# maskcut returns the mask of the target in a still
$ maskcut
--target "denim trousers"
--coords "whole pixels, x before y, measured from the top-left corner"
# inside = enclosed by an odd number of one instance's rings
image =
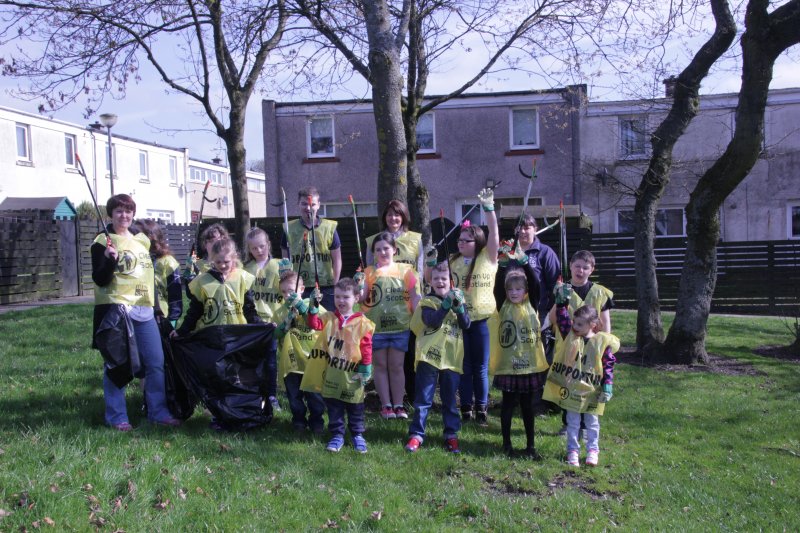
[[[151,319],[143,322],[132,320],[135,337],[145,375],[145,399],[147,407],[147,416],[150,421],[157,421],[165,420],[172,417],[166,404],[164,368],[164,357],[161,339],[155,319]],[[110,425],[114,425],[129,422],[126,406],[125,387],[119,388],[112,382],[104,371],[103,385],[105,404],[105,422]]]
[[[409,437],[416,436],[420,441],[424,441],[427,420],[433,401],[438,380],[440,387],[440,395],[442,404],[443,434],[445,439],[456,437],[461,427],[461,420],[456,401],[456,397],[461,375],[451,370],[441,370],[421,360],[416,367],[416,382],[413,419],[409,431]]]
[[[599,437],[600,429],[599,416],[594,414],[584,413],[583,414],[571,411],[566,411],[567,429],[567,451],[580,451],[579,434],[582,416],[586,427],[586,451],[599,451]]]
[[[324,428],[324,421],[323,417],[325,410],[325,401],[319,393],[313,393],[300,390],[300,385],[304,374],[296,373],[289,373],[284,379],[284,383],[288,397],[290,409],[292,416],[292,423],[295,428],[304,428],[309,427],[315,430]],[[306,415],[308,412],[308,419]]]
[[[459,386],[461,407],[481,406],[485,407],[488,403],[489,384],[488,375],[489,349],[489,335],[487,319],[472,322],[469,328],[463,331],[464,350],[463,371]]]
[[[356,435],[363,434],[365,430],[365,406],[363,402],[356,404],[344,402],[337,399],[325,398],[325,402],[328,412],[328,416],[329,422],[328,427],[331,434],[344,436],[345,432],[345,415],[347,415],[347,426],[350,430],[352,436]]]

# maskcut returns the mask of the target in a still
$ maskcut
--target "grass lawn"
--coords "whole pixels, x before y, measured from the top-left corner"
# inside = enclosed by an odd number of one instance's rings
[[[0,531],[41,530],[171,531],[182,530],[308,530],[335,527],[346,530],[457,531],[565,530],[800,531],[800,429],[800,363],[757,356],[750,351],[760,344],[789,344],[789,334],[779,319],[711,317],[708,351],[750,363],[756,372],[746,375],[674,372],[625,364],[618,365],[613,399],[602,419],[600,468],[568,468],[563,461],[564,438],[556,436],[561,417],[537,418],[537,446],[544,461],[510,460],[502,456],[498,409],[493,410],[490,428],[464,427],[461,456],[448,455],[440,448],[441,418],[433,413],[427,443],[416,455],[404,452],[407,423],[380,420],[376,412],[368,415],[369,453],[362,457],[346,446],[338,455],[324,452],[324,441],[294,435],[286,407],[269,427],[249,434],[219,434],[207,429],[209,419],[200,412],[175,431],[149,425],[137,413],[142,398],[138,387],[130,387],[128,408],[136,431],[125,434],[104,427],[100,355],[88,348],[92,308],[88,304],[35,309],[0,316]],[[634,313],[617,312],[614,328],[628,347],[634,342]],[[524,447],[524,432],[518,419],[514,429],[515,448]]]

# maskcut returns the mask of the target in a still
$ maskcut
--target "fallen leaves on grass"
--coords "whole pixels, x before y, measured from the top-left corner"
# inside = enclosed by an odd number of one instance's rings
[[[178,490],[178,495],[181,500],[186,500],[187,498],[187,490],[183,488],[182,488]]]
[[[377,510],[379,511],[373,511],[371,515],[371,517],[372,519],[377,521],[381,520],[383,511],[381,510]]]
[[[170,504],[170,500],[169,499],[163,500],[162,499],[161,495],[157,495],[156,502],[153,506],[154,508],[159,510],[163,510],[167,509]]]
[[[4,518],[5,517],[9,516],[14,513],[0,508],[0,519]]]

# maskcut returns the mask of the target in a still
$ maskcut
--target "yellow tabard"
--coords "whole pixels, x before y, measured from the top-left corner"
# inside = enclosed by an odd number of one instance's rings
[[[169,317],[169,309],[168,280],[172,277],[174,272],[180,268],[178,261],[171,255],[166,255],[156,259],[154,266],[155,282],[156,288],[158,292],[159,302],[159,307],[165,317]]]
[[[456,287],[464,291],[466,299],[465,304],[472,320],[481,320],[490,317],[496,310],[496,302],[493,291],[497,269],[497,263],[493,264],[489,261],[487,248],[484,248],[474,260],[475,264],[469,291],[466,287],[466,278],[470,265],[464,263],[463,257],[457,257],[451,260],[451,267]]]
[[[602,356],[607,347],[611,348],[612,353],[618,351],[621,343],[615,335],[603,332],[596,333],[588,342],[584,343],[583,339],[570,332],[563,342],[556,346],[554,360],[548,375],[542,399],[550,401],[569,411],[602,415],[605,404],[597,402],[602,391],[601,384],[603,375]]]
[[[115,234],[110,234],[111,240],[118,253],[118,258],[113,277],[110,283],[103,287],[95,285],[94,292],[95,305],[110,304],[119,304],[154,307],[154,271],[152,261],[149,253],[150,241],[142,232],[125,238]],[[99,234],[93,242],[106,246],[106,234]]]
[[[514,304],[510,300],[506,300],[500,310],[497,340],[491,346],[489,372],[493,375],[523,375],[545,371],[548,367],[540,334],[540,325],[536,310],[530,305],[527,295],[522,304]]]
[[[309,354],[316,343],[319,333],[306,325],[305,316],[298,316],[294,318],[293,326],[279,342],[278,351],[278,367],[279,375],[284,378],[290,373],[304,373]],[[273,316],[276,323],[280,324],[284,321],[288,311],[284,306],[280,306]],[[325,313],[325,309],[320,307],[320,313]],[[308,304],[310,300],[306,299],[304,303]]]
[[[594,283],[587,293],[585,300],[582,300],[573,290],[568,307],[570,317],[572,317],[575,310],[584,305],[588,305],[594,307],[598,314],[598,317],[601,313],[603,307],[609,299],[613,298],[613,292],[601,285]]]
[[[323,397],[335,399],[348,403],[361,403],[364,399],[364,385],[357,371],[361,360],[360,343],[364,336],[374,331],[374,324],[363,315],[351,317],[340,330],[338,318],[333,312],[328,312],[321,316],[325,327],[319,334],[316,344],[309,354],[301,386],[303,391],[321,393]]]
[[[289,230],[288,241],[292,255],[291,259],[295,272],[300,266],[300,257],[303,253],[302,267],[300,273],[306,287],[313,286],[314,278],[314,264],[312,256],[312,236],[309,231],[306,247],[303,246],[303,236],[308,230],[299,218],[289,222]],[[333,276],[333,266],[330,247],[333,242],[333,237],[337,226],[337,222],[325,219],[320,219],[320,224],[313,230],[316,237],[316,250],[317,266],[320,286],[330,286],[334,285]]]
[[[463,340],[462,331],[458,324],[457,318],[454,312],[449,311],[439,328],[433,329],[426,327],[422,319],[422,308],[437,310],[441,307],[441,299],[435,296],[426,296],[420,301],[411,318],[411,329],[416,336],[416,347],[415,368],[421,360],[440,370],[451,370],[460,374],[463,373]]]
[[[220,283],[213,275],[207,272],[196,277],[189,285],[189,289],[192,294],[204,307],[204,314],[197,323],[196,331],[206,326],[217,325],[246,324],[247,321],[243,313],[243,306],[245,299],[245,295],[252,287],[255,278],[249,273],[238,268],[229,274],[224,283]]]
[[[411,265],[416,271],[420,251],[421,233],[410,231],[406,231],[395,240],[395,244],[397,249],[397,253],[394,257],[394,262]],[[367,249],[371,249],[373,241],[378,234],[367,237],[366,242]]]
[[[211,262],[207,259],[198,258],[194,264],[194,269],[196,275],[202,274],[209,271],[212,267]]]
[[[365,280],[367,291],[366,299],[360,303],[362,310],[375,325],[375,332],[380,333],[395,332],[408,330],[412,311],[410,301],[410,293],[408,286],[415,282],[414,268],[404,264],[393,263],[392,265],[378,269],[377,267],[371,266],[367,267],[365,273]]]
[[[261,318],[267,322],[277,322],[272,318],[283,302],[283,297],[279,287],[279,276],[278,261],[270,259],[260,270],[256,261],[250,261],[245,265],[244,269],[255,277],[252,288],[254,293],[254,297],[256,308]]]

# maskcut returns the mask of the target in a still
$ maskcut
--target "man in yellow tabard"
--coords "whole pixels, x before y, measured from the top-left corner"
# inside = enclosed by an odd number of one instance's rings
[[[341,243],[336,229],[337,223],[317,216],[320,205],[319,193],[315,187],[308,187],[298,191],[298,207],[302,218],[291,221],[288,225],[288,236],[283,234],[281,245],[283,257],[291,259],[294,269],[298,269],[306,287],[302,298],[309,298],[315,287],[315,261],[318,275],[322,306],[327,309],[334,309],[333,288],[340,277],[342,264],[341,255]],[[316,243],[316,255],[312,251],[314,236]]]

